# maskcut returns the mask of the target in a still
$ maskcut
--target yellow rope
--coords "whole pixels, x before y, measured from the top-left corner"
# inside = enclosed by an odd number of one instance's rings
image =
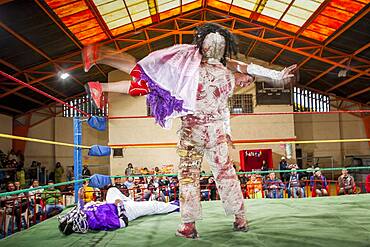
[[[252,146],[259,145],[276,144],[274,145],[281,144],[306,144],[327,143],[335,143],[356,142],[370,142],[370,139],[346,139],[338,140],[340,139],[335,139],[333,140],[319,140],[299,141],[277,141],[261,142],[257,142],[253,143],[253,142],[238,143],[234,143],[235,146]],[[126,149],[133,148],[170,148],[177,147],[177,144],[159,145],[154,144],[152,145],[134,145],[136,146],[128,145],[109,145],[113,148],[128,148]]]
[[[84,148],[88,149],[92,146],[77,145],[69,143],[58,142],[54,141],[45,140],[33,138],[24,137],[11,135],[5,134],[0,133],[0,138],[3,138],[20,140],[34,142],[47,144],[51,144],[63,146],[74,147]]]
[[[370,139],[336,139],[332,140],[320,140],[298,141],[278,141],[258,142],[252,143],[254,142],[237,143],[233,144],[237,146],[243,145],[241,146],[248,145],[257,145],[280,144],[306,144],[329,143],[334,143],[357,142],[370,142]],[[88,149],[92,146],[78,145],[68,143],[52,141],[33,138],[24,137],[5,134],[0,133],[0,138],[14,139],[19,140],[35,142],[39,143],[59,145],[61,146],[76,147]],[[176,144],[161,145],[155,144],[150,144],[148,145],[134,145],[136,146],[128,145],[110,145],[114,148],[169,148],[176,147]]]

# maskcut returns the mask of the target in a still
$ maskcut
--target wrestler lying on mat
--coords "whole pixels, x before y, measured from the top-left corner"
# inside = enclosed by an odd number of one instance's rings
[[[179,205],[178,201],[167,203],[156,201],[146,201],[136,202],[122,194],[117,188],[113,187],[107,190],[106,202],[90,202],[81,207],[77,206],[65,215],[58,217],[59,223],[59,229],[63,234],[68,235],[75,233],[86,233],[90,230],[114,230],[120,228],[128,227],[129,222],[139,217],[148,215],[163,214],[179,211]]]

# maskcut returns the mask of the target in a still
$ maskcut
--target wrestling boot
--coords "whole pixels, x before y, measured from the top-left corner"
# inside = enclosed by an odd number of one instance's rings
[[[199,236],[195,227],[195,223],[184,223],[182,224],[181,224],[179,229],[177,229],[176,234],[176,236],[181,237],[194,239],[198,239],[199,237]]]
[[[248,223],[247,220],[246,220],[244,215],[242,216],[235,216],[235,222],[233,224],[233,229],[234,231],[238,231],[247,232],[249,229]]]
[[[97,58],[98,60],[98,46],[94,45],[89,45],[91,46],[84,47],[82,50],[82,58],[84,67],[84,71],[87,72],[89,71],[91,67],[93,67],[96,63]]]
[[[89,82],[84,85],[86,93],[88,94],[95,108],[101,109],[102,105],[102,99],[103,93],[101,84],[97,81],[98,82]]]
[[[130,73],[130,74],[132,78],[130,87],[128,93],[132,96],[141,96],[145,95],[149,93],[148,83],[146,80],[142,79],[142,73],[138,65],[136,65],[132,70]]]

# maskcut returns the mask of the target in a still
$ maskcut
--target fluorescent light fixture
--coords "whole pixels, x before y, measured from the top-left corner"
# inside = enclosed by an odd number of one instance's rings
[[[64,80],[65,79],[69,77],[70,75],[67,73],[61,73],[60,76],[60,78]]]

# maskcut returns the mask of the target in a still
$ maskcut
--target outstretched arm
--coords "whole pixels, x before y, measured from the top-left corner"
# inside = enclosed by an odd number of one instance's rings
[[[294,77],[293,71],[297,68],[297,65],[293,65],[286,68],[280,71],[269,69],[262,66],[251,63],[252,64],[247,64],[243,62],[233,59],[229,59],[227,63],[227,67],[234,72],[248,75],[254,77],[255,81],[259,81],[268,82],[278,85],[284,84],[290,82]]]

